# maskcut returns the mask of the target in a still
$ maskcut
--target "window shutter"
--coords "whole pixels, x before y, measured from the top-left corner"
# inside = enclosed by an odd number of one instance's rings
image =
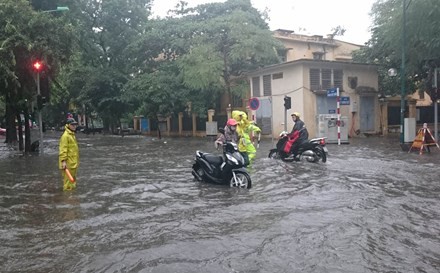
[[[270,96],[272,95],[271,86],[271,75],[264,75],[263,78],[263,88],[264,96]]]
[[[333,73],[334,87],[336,88],[340,88],[342,91],[343,87],[343,71],[340,69],[336,69],[332,71],[334,72]]]
[[[259,97],[261,96],[260,91],[260,77],[253,77],[252,80],[253,96],[255,97]]]
[[[331,69],[322,69],[322,89],[325,90],[332,88],[332,73]]]
[[[310,79],[310,89],[313,90],[320,90],[320,69],[310,69],[309,73]]]

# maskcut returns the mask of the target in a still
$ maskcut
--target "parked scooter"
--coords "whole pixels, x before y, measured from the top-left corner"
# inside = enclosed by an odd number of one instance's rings
[[[229,184],[230,187],[245,188],[250,189],[252,185],[251,179],[244,165],[244,159],[238,150],[237,144],[232,142],[226,142],[222,144],[223,151],[223,155],[221,156],[214,154],[202,152],[198,150],[196,152],[195,162],[192,167],[192,173],[196,180],[200,181],[210,182],[218,184]],[[224,133],[224,130],[220,128],[221,133]]]
[[[326,137],[314,138],[305,142],[300,145],[296,154],[294,156],[291,150],[286,153],[283,148],[288,140],[287,132],[282,132],[278,141],[275,149],[271,149],[268,158],[280,159],[287,162],[306,160],[309,162],[317,163],[317,162],[321,161],[325,163],[327,158],[328,152],[325,141]]]

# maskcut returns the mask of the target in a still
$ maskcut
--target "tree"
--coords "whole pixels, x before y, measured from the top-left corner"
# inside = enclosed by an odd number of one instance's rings
[[[437,0],[425,0],[421,1],[413,0],[407,0],[405,9],[406,19],[405,41],[404,45],[406,50],[405,59],[405,66],[407,74],[407,80],[411,90],[418,88],[422,91],[427,90],[431,92],[431,81],[433,68],[440,66],[440,38],[436,33],[440,26],[440,7]],[[373,6],[371,13],[373,18],[372,37],[367,44],[367,47],[356,53],[355,60],[378,64],[380,67],[379,71],[380,75],[380,88],[387,94],[398,93],[400,79],[390,79],[386,72],[390,67],[399,68],[402,60],[402,48],[403,0],[378,0]]]
[[[73,4],[71,16],[75,18],[74,23],[78,33],[79,50],[69,66],[64,70],[67,75],[63,76],[71,101],[80,108],[85,107],[89,113],[96,112],[103,120],[107,128],[113,128],[120,123],[120,118],[129,110],[121,99],[123,86],[129,81],[130,75],[138,73],[139,56],[134,55],[132,47],[146,31],[148,22],[150,0],[136,0],[132,1],[122,0],[111,0],[103,1],[81,0]]]
[[[61,17],[55,17],[47,13],[36,12],[27,0],[4,0],[0,5],[0,25],[4,26],[0,30],[0,95],[4,96],[6,104],[7,143],[17,142],[15,119],[23,114],[27,120],[31,103],[36,93],[35,75],[31,68],[32,62],[37,59],[42,60],[46,68],[46,73],[50,76],[56,75],[61,64],[69,58],[72,43],[71,28]],[[25,122],[26,140],[30,141],[29,123]],[[26,142],[25,151],[29,151],[31,142]],[[20,147],[22,147],[22,139],[20,139]]]
[[[177,59],[185,85],[189,88],[199,90],[201,97],[217,99],[216,94],[227,93],[232,101],[232,94],[243,96],[248,87],[246,79],[246,72],[253,70],[262,66],[279,62],[276,51],[283,47],[272,35],[261,13],[252,6],[250,0],[230,0],[223,3],[213,3],[201,5],[194,8],[181,8],[177,15],[182,15],[179,21],[179,28],[182,32],[180,39],[190,40],[189,49]]]
[[[155,71],[142,74],[130,81],[125,87],[124,100],[134,106],[136,110],[136,114],[140,114],[145,115],[156,120],[160,115],[166,117],[184,110],[186,106],[185,104],[190,94],[190,90],[182,85],[182,81],[179,70],[175,62],[169,61],[164,61]]]

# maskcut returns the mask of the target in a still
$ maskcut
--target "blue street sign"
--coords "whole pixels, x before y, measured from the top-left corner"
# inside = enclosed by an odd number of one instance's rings
[[[350,105],[350,97],[346,96],[342,96],[344,97],[340,97],[340,105]]]
[[[260,104],[259,99],[255,97],[253,99],[252,97],[249,101],[249,108],[252,110],[257,110],[259,108]]]
[[[337,89],[335,88],[330,88],[332,89],[328,89],[327,92],[327,97],[337,97]]]
[[[329,109],[329,114],[335,114],[336,112],[336,110],[332,110],[334,109],[330,110]]]

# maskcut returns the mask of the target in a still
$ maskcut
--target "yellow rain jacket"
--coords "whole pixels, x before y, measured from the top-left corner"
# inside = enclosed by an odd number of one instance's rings
[[[63,179],[63,191],[72,190],[76,188],[76,182],[71,183],[62,166],[62,161],[66,161],[66,165],[74,179],[76,180],[77,169],[79,165],[79,151],[77,142],[74,131],[70,130],[69,125],[65,125],[65,130],[63,134],[60,139],[59,146],[59,169],[61,170],[61,174]]]
[[[79,165],[79,151],[77,142],[76,137],[74,132],[70,130],[68,125],[66,125],[65,130],[63,134],[60,139],[59,146],[59,169],[62,169],[62,161],[66,161],[67,165],[67,168],[72,169],[77,169]]]
[[[240,137],[240,141],[238,146],[239,152],[246,152],[248,156],[250,165],[256,156],[256,149],[252,142],[251,137],[255,133],[261,132],[260,128],[253,124],[253,122],[248,120],[246,112],[236,110],[232,112],[232,117],[239,123],[237,127],[237,131]]]

